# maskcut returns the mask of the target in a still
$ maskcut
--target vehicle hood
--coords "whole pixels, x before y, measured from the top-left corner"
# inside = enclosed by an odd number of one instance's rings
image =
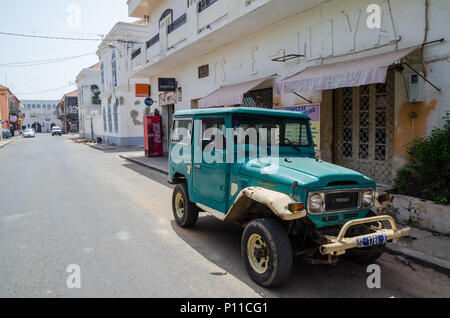
[[[299,186],[303,186],[310,189],[334,186],[329,184],[338,182],[357,183],[355,186],[362,185],[374,185],[374,181],[359,173],[349,169],[312,158],[287,158],[283,157],[278,160],[271,159],[271,164],[268,160],[254,159],[244,164],[241,168],[241,174],[248,175],[257,178],[262,179],[267,182],[292,184],[294,182],[298,182]]]

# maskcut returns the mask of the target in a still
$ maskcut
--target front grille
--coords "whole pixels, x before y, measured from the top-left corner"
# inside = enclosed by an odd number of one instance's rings
[[[356,208],[358,208],[359,204],[359,192],[344,192],[342,193],[330,193],[325,195],[326,210],[328,212],[346,210]]]

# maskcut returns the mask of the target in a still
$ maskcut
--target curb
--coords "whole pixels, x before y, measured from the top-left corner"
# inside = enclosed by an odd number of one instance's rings
[[[390,254],[403,257],[418,264],[432,269],[440,273],[450,276],[450,262],[430,255],[425,254],[421,252],[399,246],[392,245],[388,245],[387,249]]]
[[[150,169],[164,174],[167,175],[169,175],[170,174],[166,171],[153,166],[148,165],[141,162],[132,158],[126,157],[122,155],[119,155],[119,157],[123,159],[134,163],[139,165]]]
[[[15,139],[13,140],[11,140],[6,142],[1,145],[0,144],[0,149],[5,147],[10,144],[16,141]]]

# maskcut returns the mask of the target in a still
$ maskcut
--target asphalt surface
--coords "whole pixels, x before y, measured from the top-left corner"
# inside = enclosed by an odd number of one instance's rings
[[[444,275],[388,254],[380,258],[382,289],[369,289],[365,283],[369,275],[366,267],[343,260],[335,267],[308,265],[296,262],[291,278],[284,286],[274,289],[264,289],[253,283],[246,274],[240,255],[240,242],[242,229],[232,224],[224,224],[206,215],[202,215],[196,228],[189,230],[179,229],[173,221],[171,209],[172,188],[167,184],[167,176],[120,159],[119,152],[96,150],[82,144],[74,143],[66,137],[54,137],[39,134],[36,139],[21,139],[0,150],[0,297],[250,297],[450,297],[450,278]],[[77,264],[81,270],[81,289],[67,288],[68,265]]]

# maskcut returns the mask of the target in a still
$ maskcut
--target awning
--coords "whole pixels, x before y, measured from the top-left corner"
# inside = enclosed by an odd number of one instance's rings
[[[271,77],[271,76],[259,79],[227,86],[223,86],[204,98],[198,101],[198,107],[201,108],[217,107],[226,106],[240,105],[243,103],[244,97],[246,93],[260,85]]]
[[[385,83],[389,66],[416,50],[418,46],[403,49],[387,53],[341,62],[307,68],[304,70],[280,82],[276,86],[279,94],[286,93],[321,90],[327,90],[345,87],[354,87],[378,83]]]

